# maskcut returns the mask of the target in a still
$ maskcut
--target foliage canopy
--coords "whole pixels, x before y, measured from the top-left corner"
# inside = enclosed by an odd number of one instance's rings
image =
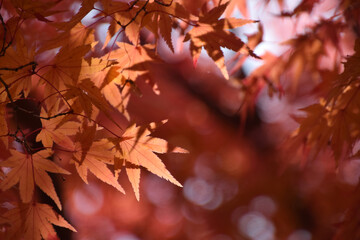
[[[222,1],[200,1],[201,5],[187,1],[167,0],[141,0],[125,1],[105,0],[63,1],[1,0],[0,8],[0,190],[13,194],[0,200],[2,204],[9,204],[2,210],[0,225],[4,227],[0,235],[6,239],[53,239],[57,237],[53,225],[76,231],[57,211],[63,207],[53,182],[54,177],[76,173],[87,184],[89,173],[120,192],[126,193],[119,182],[120,171],[124,170],[137,199],[140,199],[140,171],[146,170],[178,186],[183,186],[167,169],[158,154],[173,153],[188,153],[183,147],[177,147],[154,134],[158,128],[166,124],[166,119],[157,118],[149,122],[134,117],[129,109],[130,100],[142,96],[141,84],[145,83],[153,95],[162,95],[162,90],[152,71],[160,66],[166,67],[166,60],[188,50],[195,68],[205,51],[217,68],[218,77],[226,79],[226,83],[238,92],[240,106],[232,114],[240,116],[241,130],[245,127],[250,115],[254,113],[262,89],[268,89],[268,96],[281,99],[285,96],[293,96],[293,101],[298,100],[303,83],[309,85],[312,90],[304,93],[314,100],[310,104],[302,105],[302,114],[297,113],[293,117],[299,127],[287,137],[288,141],[281,150],[284,154],[291,150],[295,155],[289,162],[310,162],[329,150],[337,169],[343,161],[360,157],[360,151],[357,146],[360,135],[359,115],[360,111],[360,67],[360,29],[359,16],[360,2],[343,0],[334,5],[334,14],[330,17],[321,19],[310,26],[309,31],[301,33],[282,43],[289,48],[277,57],[271,53],[257,54],[253,50],[263,42],[263,23],[255,19],[231,17],[234,9],[238,9],[244,16],[248,16],[246,0]],[[291,11],[286,10],[284,1],[264,1],[275,2],[281,10],[277,17],[297,19],[303,14],[310,14],[320,1],[302,1]],[[243,70],[245,61],[259,60],[263,64],[242,79],[235,77],[236,73]],[[336,234],[337,239],[348,239],[347,232],[357,233],[347,216]],[[257,26],[257,31],[253,35],[238,34],[237,30],[250,25]],[[57,209],[41,202],[38,192],[43,192],[54,202]],[[234,53],[231,69],[224,56],[224,47]],[[353,55],[343,56],[349,46],[354,48]],[[333,66],[324,68],[324,62]],[[287,75],[292,80],[284,81]],[[305,76],[311,76],[306,83]]]

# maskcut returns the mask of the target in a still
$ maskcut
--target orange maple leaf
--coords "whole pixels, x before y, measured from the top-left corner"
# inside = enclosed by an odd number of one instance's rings
[[[149,69],[149,62],[153,62],[159,60],[155,55],[154,50],[154,46],[149,44],[141,46],[136,46],[123,42],[117,43],[120,48],[115,50],[110,54],[110,58],[116,60],[118,64],[122,68],[121,73],[125,78],[135,81],[138,75],[140,75],[146,72],[146,69]],[[131,68],[135,66],[135,69]]]
[[[64,32],[69,31],[75,26],[79,23],[80,23],[83,18],[92,10],[94,9],[94,3],[97,1],[95,0],[85,0],[87,1],[82,1],[81,6],[81,7],[75,15],[69,20],[65,22],[59,22],[51,23],[49,24],[56,26],[59,30],[66,31]]]
[[[61,48],[59,52],[55,57],[52,64],[48,64],[42,67],[42,70],[38,74],[42,83],[45,85],[44,94],[46,96],[48,96],[62,90],[66,89],[66,84],[72,85],[76,85],[77,83],[80,72],[85,54],[91,49],[90,45],[84,45],[74,48]]]
[[[21,205],[8,211],[2,215],[2,218],[0,218],[0,225],[6,224],[10,224],[10,228],[6,233],[5,238],[8,240],[19,239],[34,240],[49,239],[53,239],[57,238],[56,233],[52,225],[56,225],[62,227],[70,229],[72,231],[76,232],[73,226],[70,225],[62,216],[58,214],[48,205],[44,204],[35,203],[33,204],[29,204]]]
[[[93,106],[97,107],[97,108],[107,114],[111,109],[111,107],[102,94],[101,95],[100,89],[95,86],[93,82],[89,79],[83,79],[80,83],[75,86],[71,85],[67,85],[69,89],[64,96],[67,100],[75,98],[75,101],[73,105],[75,112],[81,113],[82,108],[86,115],[86,116],[91,117],[93,109]]]
[[[229,3],[229,2],[226,3],[214,8],[203,15],[199,17],[199,23],[186,34],[184,41],[190,41],[190,51],[195,63],[200,55],[202,47],[204,47],[208,54],[210,56],[221,71],[224,77],[227,79],[229,78],[228,72],[226,68],[224,56],[220,47],[225,47],[234,51],[239,51],[245,43],[233,33],[227,30],[242,26],[246,24],[257,22],[258,21],[251,20],[230,18],[218,19],[224,12]]]
[[[105,98],[100,89],[89,79],[83,79],[80,83],[75,86],[67,85],[69,89],[63,96],[67,99],[75,99],[74,103],[72,104],[72,108],[76,113],[80,113],[84,110],[86,117],[92,118],[93,108],[95,107],[105,114],[109,120],[113,122],[119,129],[123,129],[113,118],[111,114],[112,108]],[[94,114],[97,115],[97,113]]]
[[[178,186],[182,186],[169,172],[161,160],[154,152],[161,153],[165,153],[168,149],[166,140],[149,136],[151,132],[147,128],[142,132],[140,127],[134,124],[127,129],[120,139],[110,139],[118,153],[120,153],[120,158],[135,166],[126,167],[126,172],[131,183],[137,199],[139,200],[140,167],[143,167],[154,174],[165,179]],[[172,150],[173,152],[186,153],[187,151],[179,147]]]
[[[77,171],[79,175],[85,183],[88,183],[87,176],[88,170],[94,174],[98,178],[102,181],[116,188],[119,192],[125,193],[123,189],[118,182],[117,179],[107,166],[108,165],[114,165],[114,157],[111,151],[112,145],[105,139],[98,141],[94,141],[95,134],[96,130],[96,126],[89,127],[83,124],[83,132],[77,134],[77,140],[82,140],[76,142],[72,157]]]
[[[126,108],[129,98],[130,98],[128,93],[129,87],[126,86],[126,81],[124,76],[119,73],[121,66],[115,65],[117,61],[110,61],[104,58],[91,58],[88,67],[83,67],[79,77],[84,78],[89,78],[93,83],[101,92],[105,98],[113,107],[117,109],[122,113],[129,119],[129,115]]]
[[[45,158],[50,157],[50,152],[46,150],[40,151],[32,155],[20,153],[20,152],[10,148],[11,157],[4,161],[0,162],[0,166],[5,167],[9,167],[12,169],[6,175],[5,179],[0,184],[0,189],[4,191],[10,188],[19,182],[20,195],[22,202],[27,203],[32,200],[35,184],[50,197],[51,197],[60,209],[62,208],[51,179],[46,171],[55,173],[70,174],[70,173],[53,162]]]
[[[144,17],[142,24],[144,26],[151,31],[154,35],[157,40],[159,37],[158,31],[159,32],[172,52],[174,52],[174,48],[173,46],[171,34],[173,25],[173,21],[177,18],[182,19],[187,19],[194,20],[196,17],[191,16],[183,6],[176,2],[172,1],[168,3],[160,4],[156,2],[149,3],[146,8],[147,13]]]
[[[13,46],[7,49],[5,55],[0,58],[0,73],[1,77],[9,87],[9,91],[12,96],[17,96],[19,92],[23,92],[24,95],[27,96],[32,88],[32,82],[31,80],[32,70],[36,65],[34,61],[35,48],[31,48],[26,45],[25,41],[20,34],[17,38],[16,46],[17,47]],[[1,84],[0,90],[3,90],[3,84]],[[17,69],[15,70],[8,70],[10,69]]]
[[[40,53],[47,50],[52,49],[59,47],[71,47],[73,48],[78,47],[83,45],[87,45],[93,43],[95,40],[94,33],[94,29],[88,28],[82,24],[80,22],[68,31],[65,31],[54,37],[53,35],[49,40],[45,40],[45,42],[43,46],[39,49],[38,53]]]
[[[139,35],[141,27],[141,23],[143,18],[146,14],[144,10],[149,1],[135,1],[131,4],[127,4],[122,2],[116,2],[104,0],[102,2],[104,9],[99,15],[103,15],[110,16],[115,20],[110,23],[108,30],[108,33],[105,40],[104,47],[107,45],[110,40],[118,30],[123,29],[129,41],[135,45],[137,45],[139,40]]]
[[[59,116],[55,118],[47,119],[41,119],[42,129],[36,138],[36,141],[41,141],[44,147],[52,147],[54,143],[65,149],[73,149],[74,145],[73,140],[69,137],[76,134],[75,133],[79,127],[79,123],[72,121],[63,121],[68,116],[64,115],[63,116]],[[53,114],[59,113],[57,107],[54,111],[45,113],[44,109],[41,110],[41,117],[52,117],[51,113],[54,112]]]
[[[50,20],[46,19],[46,17],[60,12],[61,11],[52,10],[48,10],[54,7],[59,1],[49,1],[51,2],[43,1],[36,1],[36,2],[29,0],[11,0],[11,1],[14,6],[16,10],[24,19],[29,18],[36,18],[41,21],[47,22],[51,22]]]

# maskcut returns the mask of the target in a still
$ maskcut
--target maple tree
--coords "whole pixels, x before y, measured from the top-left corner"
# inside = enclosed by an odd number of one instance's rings
[[[131,188],[137,201],[141,200],[141,172],[149,172],[179,187],[185,186],[184,195],[187,200],[204,208],[214,210],[222,204],[232,204],[220,216],[236,222],[237,233],[230,227],[235,223],[218,225],[203,233],[192,230],[191,239],[311,239],[359,239],[357,202],[360,196],[358,178],[353,187],[337,180],[334,174],[359,177],[359,173],[346,174],[349,164],[359,159],[360,117],[359,71],[360,49],[360,1],[301,1],[294,7],[287,1],[261,0],[255,8],[269,8],[273,3],[272,21],[294,22],[293,34],[278,32],[283,50],[277,54],[258,50],[266,44],[265,35],[275,25],[251,14],[251,4],[244,0],[223,1],[219,0],[190,1],[184,0],[134,0],[130,1],[100,0],[71,1],[0,0],[0,200],[0,239],[57,239],[59,230],[77,231],[64,213],[63,206],[68,207],[61,185],[70,192],[80,179],[86,184],[94,184],[94,178],[112,187],[114,192],[124,193]],[[186,157],[190,163],[180,163],[190,169],[193,163],[197,178],[184,168],[177,178],[166,166],[172,161],[163,161],[170,155]],[[308,228],[296,212],[305,209],[300,203],[320,208],[312,213],[315,224]],[[174,200],[163,207],[177,215],[183,215],[195,223],[199,217],[186,207],[177,210]],[[276,207],[270,197],[254,198],[246,214],[238,205],[264,191],[279,202],[277,214],[268,212]],[[276,98],[290,109],[282,119],[270,105]],[[324,198],[335,197],[340,193],[352,197],[353,202],[341,199],[323,207]],[[209,151],[223,160],[214,167],[200,159],[213,158]],[[320,16],[301,29],[302,17],[316,15]],[[173,138],[162,129],[185,132],[183,138]],[[187,239],[188,235],[169,236],[155,232],[162,239]],[[262,199],[267,209],[255,204],[254,199]],[[201,135],[201,139],[186,127],[184,121]],[[261,63],[250,72],[247,68],[252,62]],[[217,180],[222,184],[209,189],[208,184]],[[295,210],[288,206],[293,201],[300,201]],[[210,201],[204,198],[209,190],[214,192]],[[242,199],[238,187],[249,193]],[[256,122],[261,107],[261,123]],[[184,58],[172,64],[172,58]],[[326,230],[321,231],[320,224],[327,225]],[[326,189],[321,192],[312,192],[312,189]],[[341,184],[347,185],[340,190],[336,187]],[[232,57],[227,59],[230,54],[223,49],[231,50]],[[202,172],[197,165],[206,166]],[[313,174],[317,180],[310,184]],[[246,34],[247,28],[256,29]],[[305,181],[296,186],[295,181]],[[294,231],[301,227],[307,230]]]

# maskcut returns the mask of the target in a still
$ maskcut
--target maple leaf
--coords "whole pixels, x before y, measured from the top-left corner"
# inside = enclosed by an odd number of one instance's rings
[[[55,6],[61,0],[47,2],[45,1],[37,1],[35,2],[31,0],[11,0],[12,3],[16,9],[16,10],[24,19],[29,18],[34,18],[34,17],[41,21],[45,22],[49,22],[51,21],[45,18],[46,17],[55,14],[60,12],[61,11],[56,11],[48,10],[51,8]]]
[[[57,55],[55,57],[52,64],[47,64],[42,70],[39,74],[41,82],[45,85],[44,92],[44,96],[49,96],[62,90],[66,89],[66,84],[71,85],[76,85],[77,83],[81,68],[83,63],[83,59],[86,53],[90,51],[91,45],[83,45],[75,48],[61,48]]]
[[[247,5],[246,0],[232,0],[227,2],[229,2],[229,4],[227,8],[226,7],[225,15],[226,17],[230,17],[234,12],[235,8],[236,8],[240,11],[242,15],[246,17],[248,14]],[[219,0],[213,0],[214,4],[219,4]]]
[[[154,53],[154,46],[149,44],[141,46],[136,46],[123,42],[121,43],[117,43],[120,48],[115,50],[111,53],[110,58],[116,60],[117,64],[122,67],[121,74],[126,78],[135,81],[138,75],[145,73],[149,66],[149,62],[159,61],[158,60]],[[136,69],[132,69],[132,67],[136,65],[137,67]]]
[[[306,139],[307,143],[315,146],[317,152],[324,149],[328,146],[330,146],[337,164],[342,156],[349,156],[353,147],[360,137],[358,129],[358,114],[360,107],[359,101],[360,101],[359,87],[360,83],[357,78],[360,72],[356,66],[359,59],[359,40],[355,45],[355,54],[347,59],[344,70],[334,81],[332,90],[329,93],[326,100],[321,99],[319,104],[315,104],[303,109],[307,113],[306,117],[299,119],[300,126],[298,130],[295,139],[301,138]]]
[[[305,112],[307,116],[305,117],[298,117],[294,119],[298,122],[301,123],[300,127],[295,131],[293,135],[296,140],[294,144],[295,147],[301,145],[301,143],[305,141],[309,143],[317,144],[319,150],[327,145],[328,139],[330,138],[330,134],[327,128],[327,121],[326,117],[327,109],[321,104],[314,104],[300,110]]]
[[[129,5],[123,2],[115,2],[108,0],[101,0],[101,3],[104,9],[104,10],[99,13],[99,15],[104,16],[114,14],[114,20],[117,19],[118,12],[124,12],[126,8],[127,10],[129,7]],[[106,38],[103,47],[104,48],[106,47],[113,36],[122,28],[120,24],[119,24],[115,21],[111,21],[108,28]]]
[[[95,0],[83,0],[81,4],[81,6],[79,10],[72,18],[65,22],[58,22],[52,23],[50,24],[61,30],[66,31],[64,32],[69,31],[75,26],[79,23],[80,23],[83,18],[92,10],[94,9],[94,3],[97,1]]]
[[[10,167],[11,171],[6,174],[6,178],[0,183],[0,189],[4,191],[10,188],[19,182],[20,195],[23,202],[26,203],[30,202],[33,196],[35,184],[44,192],[50,197],[52,198],[57,205],[60,210],[61,208],[61,204],[59,199],[55,191],[52,181],[50,177],[46,171],[56,173],[66,174],[70,174],[69,172],[55,164],[55,163],[51,161],[46,159],[51,153],[47,150],[43,150],[36,153],[32,155],[28,154],[24,154],[10,148],[11,156],[7,160],[0,162],[0,166],[6,167]]]
[[[81,139],[81,142],[77,141],[75,144],[74,153],[72,157],[77,171],[79,175],[85,183],[88,183],[87,176],[88,170],[94,174],[97,178],[106,183],[116,188],[119,192],[125,193],[123,189],[118,182],[114,175],[107,166],[107,164],[114,165],[114,157],[111,151],[112,146],[109,142],[104,139],[99,141],[94,141],[96,126],[91,127],[86,127],[86,132],[78,133],[77,136],[77,140]]]
[[[339,46],[339,42],[338,35],[341,35],[336,31],[341,31],[344,27],[344,23],[338,21],[321,20],[314,28],[316,29],[312,32],[308,33],[299,35],[294,38],[288,40],[283,43],[292,47],[289,50],[290,56],[284,59],[285,64],[284,69],[292,69],[293,73],[293,81],[292,90],[297,89],[297,85],[301,75],[303,75],[305,71],[309,71],[313,74],[318,74],[319,70],[319,62],[321,58],[327,55],[328,44],[332,44],[335,49],[341,51],[341,47]],[[317,80],[319,79],[313,78]]]
[[[148,4],[146,8],[147,13],[144,17],[142,24],[154,34],[156,39],[160,38],[158,32],[159,32],[172,52],[174,52],[174,48],[173,46],[171,34],[173,25],[173,21],[175,21],[175,18],[183,19],[187,19],[195,21],[198,19],[192,16],[191,16],[183,6],[176,2],[172,2],[168,4],[164,3],[165,4],[160,4],[157,2],[153,2]]]
[[[118,20],[121,24],[121,25],[125,27],[125,33],[132,44],[137,45],[140,39],[139,34],[140,34],[141,24],[143,18],[145,14],[144,10],[148,2],[148,1],[140,1],[129,11],[127,11],[117,15]]]
[[[84,111],[86,116],[90,118],[92,117],[93,109],[94,106],[105,114],[109,120],[110,120],[120,129],[122,129],[120,125],[114,120],[111,114],[112,108],[110,104],[108,103],[98,87],[96,87],[94,83],[89,79],[83,79],[77,86],[67,85],[69,89],[63,96],[67,99],[71,99],[75,98],[73,105],[72,103],[72,108],[76,113],[80,113]]]
[[[340,101],[332,109],[325,106],[324,101],[319,104],[314,104],[301,110],[306,112],[306,117],[298,118],[296,119],[300,124],[299,129],[297,129],[294,135],[293,144],[294,147],[301,145],[301,141],[312,146],[316,150],[316,154],[330,145],[333,152],[335,160],[338,161],[343,154],[349,154],[350,148],[355,142],[356,137],[359,137],[356,129],[358,117],[350,109],[348,105],[346,108],[342,107]],[[347,100],[352,97],[358,92],[358,89],[353,89],[348,92]],[[359,99],[360,95],[358,93],[355,99]]]
[[[297,37],[297,38],[286,41],[285,44],[292,45],[295,50],[291,54],[284,67],[287,69],[293,68],[293,86],[292,84],[293,91],[297,88],[298,82],[300,77],[308,67],[313,72],[317,72],[317,62],[319,57],[325,53],[323,41],[316,36],[310,36],[305,34]]]
[[[0,188],[4,191],[10,188],[19,182],[20,182],[20,195],[23,202],[28,203],[32,198],[34,189],[33,168],[32,162],[31,155],[27,156],[14,150],[10,150],[12,154],[10,158],[5,161],[1,162],[0,165],[6,167],[11,167],[12,169],[6,176],[6,178],[0,184]]]
[[[334,153],[335,159],[337,162],[344,153],[347,156],[351,154],[352,149],[360,137],[360,134],[358,130],[359,122],[358,124],[359,115],[358,111],[360,108],[360,103],[359,105],[360,98],[359,83],[354,82],[345,88],[343,92],[336,100],[332,106],[331,110],[328,115],[328,124],[330,128],[331,135],[331,147]]]
[[[51,207],[45,204],[32,204],[29,208],[27,216],[28,216],[27,220],[25,223],[25,235],[27,239],[40,239],[40,234],[44,239],[52,238],[56,237],[56,233],[51,224],[66,228],[67,228],[75,232],[77,231],[62,217],[59,214],[55,213]]]
[[[224,56],[220,47],[225,47],[234,51],[239,51],[245,43],[233,33],[227,30],[242,26],[246,24],[258,22],[257,21],[231,18],[217,19],[222,15],[229,3],[229,2],[226,3],[214,8],[200,17],[197,26],[194,26],[186,35],[184,41],[190,41],[190,51],[195,63],[200,55],[202,47],[204,47],[208,54],[219,68],[226,79],[230,79],[225,65]]]
[[[64,96],[67,100],[75,98],[76,99],[73,105],[75,112],[81,113],[83,109],[84,113],[85,111],[86,116],[91,117],[93,108],[94,105],[99,109],[104,112],[110,112],[111,107],[106,100],[99,90],[90,79],[83,79],[80,84],[76,85],[77,86],[69,85],[68,86],[69,89]]]
[[[54,225],[70,229],[71,231],[76,232],[73,226],[70,225],[62,216],[58,214],[48,205],[44,204],[35,203],[33,204],[29,204],[21,205],[8,211],[2,215],[2,220],[0,217],[0,225],[7,224],[11,225],[9,229],[6,234],[6,239],[12,240],[13,239],[22,239],[24,236],[24,239],[30,240],[53,239],[57,237],[54,229],[52,225]]]
[[[41,141],[44,147],[52,147],[54,143],[65,149],[72,149],[74,145],[73,141],[70,137],[71,135],[75,135],[75,130],[77,130],[79,126],[79,122],[69,121],[64,122],[64,119],[68,116],[64,115],[53,118],[49,119],[41,119],[42,129],[36,138],[36,141]],[[41,116],[47,118],[45,117],[50,117],[55,115],[50,115],[51,112],[56,112],[52,114],[58,113],[58,107],[53,111],[45,113],[44,107],[41,111]]]
[[[16,47],[14,46],[7,49],[5,56],[0,58],[0,73],[1,77],[9,87],[9,92],[12,96],[16,96],[19,92],[23,92],[24,95],[27,96],[32,88],[32,82],[31,80],[32,70],[36,65],[34,61],[35,48],[31,48],[26,45],[24,40],[21,35],[17,37]]]
[[[5,240],[21,239],[23,237],[24,231],[24,217],[27,211],[27,207],[23,204],[18,207],[14,207],[10,209],[4,213],[0,215],[0,226],[5,226],[7,229],[4,234],[5,235],[0,235]]]
[[[121,67],[117,65],[117,61],[110,61],[103,58],[92,58],[88,61],[90,62],[88,67],[83,67],[79,77],[84,78],[89,78],[100,91],[108,102],[122,113],[129,119],[129,115],[126,109],[127,104],[129,99],[129,94],[126,94],[129,87],[126,86],[126,80],[124,76],[119,73]]]
[[[82,24],[78,23],[68,31],[65,31],[61,33],[55,37],[52,36],[52,38],[48,40],[45,40],[45,42],[43,46],[38,50],[38,53],[40,53],[47,50],[52,49],[59,47],[71,47],[73,48],[78,47],[83,45],[87,45],[93,43],[95,39],[94,36],[94,29],[88,28]]]
[[[330,92],[328,97],[328,101],[334,100],[334,99],[338,98],[351,83],[360,76],[360,70],[358,67],[360,60],[360,39],[355,40],[355,44],[354,48],[355,52],[352,56],[347,56],[347,60],[344,64],[344,69],[337,79],[333,82],[333,86]]]
[[[139,41],[139,35],[141,27],[141,23],[145,14],[145,9],[149,1],[133,1],[132,3],[128,4],[121,2],[116,2],[105,0],[103,0],[102,3],[104,7],[104,13],[107,13],[106,16],[113,15],[113,19],[116,21],[112,21],[109,26],[107,35],[104,46],[108,45],[107,44],[117,31],[122,28],[124,30],[125,34],[131,43],[137,45]],[[103,15],[103,13],[100,14]]]
[[[165,153],[167,150],[167,142],[162,139],[149,136],[151,132],[147,128],[142,132],[140,127],[134,124],[127,129],[126,130],[120,139],[109,139],[115,146],[122,159],[125,159],[125,167],[127,163],[132,164],[128,167],[126,167],[126,171],[134,191],[137,199],[139,199],[140,166],[145,168],[149,171],[158,176],[165,179],[178,186],[182,186],[170,173],[160,159],[154,152],[161,153]],[[173,152],[186,153],[187,151],[178,147],[173,150]]]
[[[158,34],[158,30],[160,33],[163,38],[168,46],[173,53],[174,49],[171,36],[172,26],[172,21],[171,17],[167,14],[159,12],[160,13],[150,14],[147,16],[152,17],[153,20],[148,22],[153,26],[148,26],[148,28],[154,31],[155,38],[159,38]]]

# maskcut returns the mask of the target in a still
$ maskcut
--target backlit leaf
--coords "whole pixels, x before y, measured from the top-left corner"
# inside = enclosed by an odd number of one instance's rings
[[[104,182],[116,188],[120,192],[124,193],[123,189],[118,182],[114,175],[107,166],[108,164],[114,165],[114,159],[113,155],[111,151],[111,144],[104,140],[98,141],[92,143],[88,151],[84,155],[80,143],[76,143],[74,151],[73,157],[78,174],[82,178],[84,182],[88,183],[88,179],[87,174],[88,170],[92,173],[99,179]]]
[[[10,188],[19,182],[20,195],[23,202],[26,203],[32,201],[35,184],[42,190],[50,197],[54,200],[60,210],[61,208],[61,204],[57,195],[51,179],[46,171],[55,173],[66,174],[70,174],[69,172],[62,168],[58,166],[53,162],[46,159],[52,153],[47,150],[43,150],[36,153],[32,155],[28,154],[24,154],[12,149],[10,151],[12,156],[6,160],[2,162],[0,162],[0,166],[7,167],[11,168],[10,172],[6,174],[5,178],[0,184],[0,188],[4,191]]]
[[[224,12],[228,4],[226,3],[214,8],[202,16],[199,17],[199,23],[190,30],[186,35],[184,41],[190,40],[190,45],[191,55],[196,63],[202,47],[204,47],[208,54],[219,68],[226,79],[230,79],[226,68],[224,56],[221,47],[225,47],[234,51],[239,51],[245,43],[233,33],[225,30],[242,26],[246,24],[257,22],[252,20],[234,19],[232,18],[218,19]]]
[[[154,174],[169,181],[174,184],[181,187],[182,185],[172,176],[158,156],[153,152],[161,153],[165,153],[168,149],[166,140],[149,136],[151,132],[147,129],[140,131],[142,129],[132,124],[125,132],[120,139],[110,139],[125,160],[131,165],[126,168],[127,174],[138,200],[139,198],[139,191],[140,169],[136,167],[143,167]],[[186,150],[179,148],[175,148],[172,152],[178,152],[185,153]]]

